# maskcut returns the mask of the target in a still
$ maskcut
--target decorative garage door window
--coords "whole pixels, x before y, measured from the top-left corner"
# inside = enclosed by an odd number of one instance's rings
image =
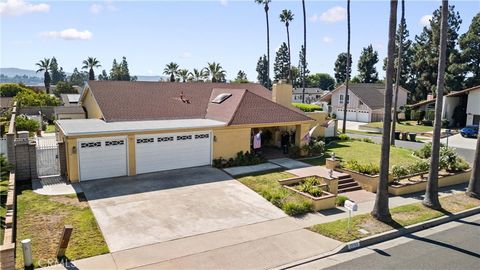
[[[81,143],[81,148],[92,148],[101,147],[101,142],[90,142],[86,143]]]
[[[192,135],[184,135],[182,136],[177,136],[176,139],[177,137],[177,141],[187,140],[191,140],[192,139]]]
[[[154,138],[145,138],[143,139],[137,139],[137,144],[146,143],[152,143],[154,142]]]
[[[124,145],[124,140],[114,140],[112,141],[107,141],[105,142],[105,146],[111,146]]]
[[[174,137],[172,136],[168,136],[164,137],[158,137],[157,140],[159,142],[169,142],[174,140]]]
[[[209,138],[209,134],[208,133],[206,134],[199,134],[195,135],[195,139],[205,139]]]

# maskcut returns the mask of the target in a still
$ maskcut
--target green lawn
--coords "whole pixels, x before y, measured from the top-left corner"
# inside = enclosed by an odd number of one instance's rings
[[[62,232],[63,226],[68,224],[73,226],[73,232],[66,253],[67,259],[72,260],[104,254],[109,252],[108,248],[101,232],[100,231],[92,212],[82,194],[76,195],[50,196],[39,195],[30,190],[23,190],[17,197],[17,256],[16,265],[17,269],[23,269],[23,260],[20,241],[27,238],[32,239],[32,245],[34,265],[38,267],[39,261],[55,260],[56,255],[56,251]]]
[[[345,162],[351,160],[355,160],[360,164],[379,164],[381,155],[381,145],[377,144],[354,140],[347,141],[338,141],[330,143],[326,148],[326,151],[335,153],[336,157]],[[412,155],[412,151],[407,149],[401,148],[393,147],[391,148],[390,163],[390,167],[396,164],[409,165],[418,162],[420,159]],[[312,165],[325,165],[325,157],[320,157],[322,158],[303,160],[303,161]]]
[[[294,177],[294,175],[284,172],[274,172],[270,173],[260,174],[242,177],[237,179],[242,183],[259,194],[289,215],[300,215],[311,211],[312,206],[310,202],[301,196],[281,186],[278,182],[278,180]]]
[[[412,204],[396,207],[390,210],[394,222],[387,224],[376,220],[369,214],[363,214],[352,217],[352,222],[350,232],[347,231],[347,219],[342,219],[327,223],[319,224],[308,229],[323,235],[343,242],[347,242],[391,230],[396,229],[415,224],[445,215],[445,212],[433,210],[424,206],[420,203]],[[465,194],[456,194],[440,198],[441,203],[446,212],[455,213],[478,206],[480,206],[480,201],[466,196]],[[369,234],[363,234],[358,231],[361,229],[366,230]]]
[[[433,127],[429,126],[417,125],[417,121],[402,121],[401,124],[396,123],[396,130],[402,132],[418,133],[429,132],[433,130]],[[365,125],[359,126],[361,127],[382,128],[383,128],[383,122],[373,122]]]
[[[46,128],[45,133],[55,133],[56,129],[55,131],[55,125],[53,124],[48,124]]]

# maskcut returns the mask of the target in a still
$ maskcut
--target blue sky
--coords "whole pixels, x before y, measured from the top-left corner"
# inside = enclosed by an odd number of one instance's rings
[[[256,80],[256,64],[259,56],[266,52],[264,9],[252,1],[215,0],[209,1],[44,1],[0,0],[1,22],[1,67],[35,68],[34,63],[45,57],[55,56],[66,71],[71,72],[74,67],[80,67],[82,60],[89,56],[97,57],[101,61],[102,69],[110,70],[113,58],[127,57],[131,73],[137,75],[160,75],[166,63],[175,61],[183,68],[200,68],[213,61],[219,62],[227,71],[227,78],[233,79],[240,68],[246,72],[250,80]],[[346,5],[344,1],[307,1],[307,60],[311,72],[324,72],[333,75],[334,62],[339,53],[346,50],[346,22],[344,15]],[[381,60],[376,68],[383,77],[382,64],[386,53],[389,1],[351,1],[352,29],[352,54],[356,72],[356,63],[362,48],[372,43]],[[270,36],[272,65],[276,50],[286,39],[285,26],[277,19],[281,9],[291,9],[295,16],[290,28],[293,63],[298,64],[298,52],[303,41],[303,29],[301,1],[273,1],[270,5]],[[406,17],[411,39],[420,32],[425,21],[440,4],[439,0],[419,1],[406,1]],[[463,20],[460,34],[466,31],[474,15],[480,11],[480,1],[450,1],[460,13]]]

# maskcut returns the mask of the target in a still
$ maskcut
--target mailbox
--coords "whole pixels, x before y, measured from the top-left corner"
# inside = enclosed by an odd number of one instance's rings
[[[351,211],[357,211],[358,207],[358,206],[354,201],[346,200],[344,204],[345,208],[346,208]]]

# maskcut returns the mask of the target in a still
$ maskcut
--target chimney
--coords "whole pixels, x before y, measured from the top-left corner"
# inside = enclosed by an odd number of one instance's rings
[[[284,106],[287,107],[291,108],[292,106],[292,93],[293,89],[291,84],[290,84],[285,80],[279,80],[277,83],[273,84],[272,91],[272,101]]]
[[[428,94],[427,97],[427,101],[433,100],[434,98],[433,94]]]

